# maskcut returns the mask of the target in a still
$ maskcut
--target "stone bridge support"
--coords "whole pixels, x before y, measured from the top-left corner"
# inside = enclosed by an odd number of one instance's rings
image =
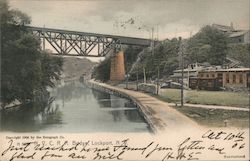
[[[124,53],[123,51],[119,51],[119,52],[114,54],[111,58],[110,76],[110,81],[121,81],[125,80],[125,72],[124,57]]]

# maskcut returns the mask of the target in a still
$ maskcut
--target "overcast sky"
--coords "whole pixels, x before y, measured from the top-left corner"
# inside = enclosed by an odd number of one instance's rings
[[[158,27],[158,35],[160,39],[171,38],[177,36],[189,37],[190,33],[194,34],[203,26],[209,24],[216,23],[229,26],[232,21],[235,29],[249,29],[249,14],[250,0],[9,0],[9,4],[12,9],[18,9],[30,15],[32,19],[32,25],[34,26],[72,30],[108,34],[113,34],[127,36],[141,37],[148,38],[150,34],[149,29],[153,27],[155,28],[155,33],[157,33],[157,25]]]

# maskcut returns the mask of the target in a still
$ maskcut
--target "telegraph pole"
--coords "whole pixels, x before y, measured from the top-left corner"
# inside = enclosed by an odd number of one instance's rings
[[[46,51],[45,50],[45,38],[42,38],[42,50]],[[42,27],[45,28],[45,25]]]
[[[184,78],[184,69],[183,56],[183,52],[181,52],[181,74],[182,72],[181,77],[181,107],[183,107],[184,101],[184,86],[183,82]]]
[[[128,75],[126,74],[125,78],[126,76],[126,89],[128,89]]]
[[[136,76],[136,80],[137,78],[136,83],[136,91],[138,91],[138,71],[139,73],[138,68],[137,66]]]
[[[144,83],[146,83],[146,70],[144,66],[143,67],[143,71],[144,79]]]
[[[160,66],[158,64],[157,73],[157,96],[159,93],[159,83],[160,71],[159,72],[160,68],[159,70]]]
[[[180,42],[180,47],[181,61],[181,107],[183,107],[184,103],[184,86],[183,82],[184,78],[184,58],[183,57],[184,53],[183,49],[184,47],[183,40],[180,39],[182,38],[179,38]]]

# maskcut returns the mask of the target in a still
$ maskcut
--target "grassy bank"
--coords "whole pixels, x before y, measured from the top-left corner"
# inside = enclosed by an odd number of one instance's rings
[[[249,94],[247,93],[226,92],[222,91],[204,91],[188,90],[184,90],[184,98],[186,103],[200,104],[211,105],[221,105],[225,106],[244,107],[249,107]],[[161,89],[160,92],[159,96],[168,101],[175,102],[180,102],[180,93],[181,93],[179,89]]]
[[[172,107],[195,121],[199,124],[203,126],[212,127],[222,127],[229,126],[227,127],[248,128],[249,126],[249,112],[245,111],[236,111],[220,109],[209,109],[194,107],[184,107],[182,108],[175,106]],[[205,91],[185,90],[184,93],[185,97],[185,101],[189,103],[201,104],[220,105],[228,106],[243,107],[249,107],[249,97],[248,93],[222,92],[224,91]],[[163,101],[170,102],[180,102],[180,89],[161,89],[159,95],[150,94],[150,95],[159,99]],[[128,86],[129,90],[130,89],[136,90],[136,85],[131,82]],[[124,84],[117,85],[122,88],[124,88],[127,86]]]
[[[227,126],[229,127],[248,128],[249,126],[249,112],[243,111],[236,111],[217,109],[208,109],[193,107],[185,107],[181,108],[179,107],[175,107],[176,109],[185,115],[189,117],[198,123],[198,124],[209,127],[223,127]]]

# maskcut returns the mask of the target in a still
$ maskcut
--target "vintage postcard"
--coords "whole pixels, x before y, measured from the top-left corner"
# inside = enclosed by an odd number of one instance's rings
[[[137,161],[216,160],[248,161],[250,157],[249,153],[250,81],[250,0],[245,0],[0,0],[0,46],[1,59],[0,128],[0,161],[74,161],[111,160]]]

